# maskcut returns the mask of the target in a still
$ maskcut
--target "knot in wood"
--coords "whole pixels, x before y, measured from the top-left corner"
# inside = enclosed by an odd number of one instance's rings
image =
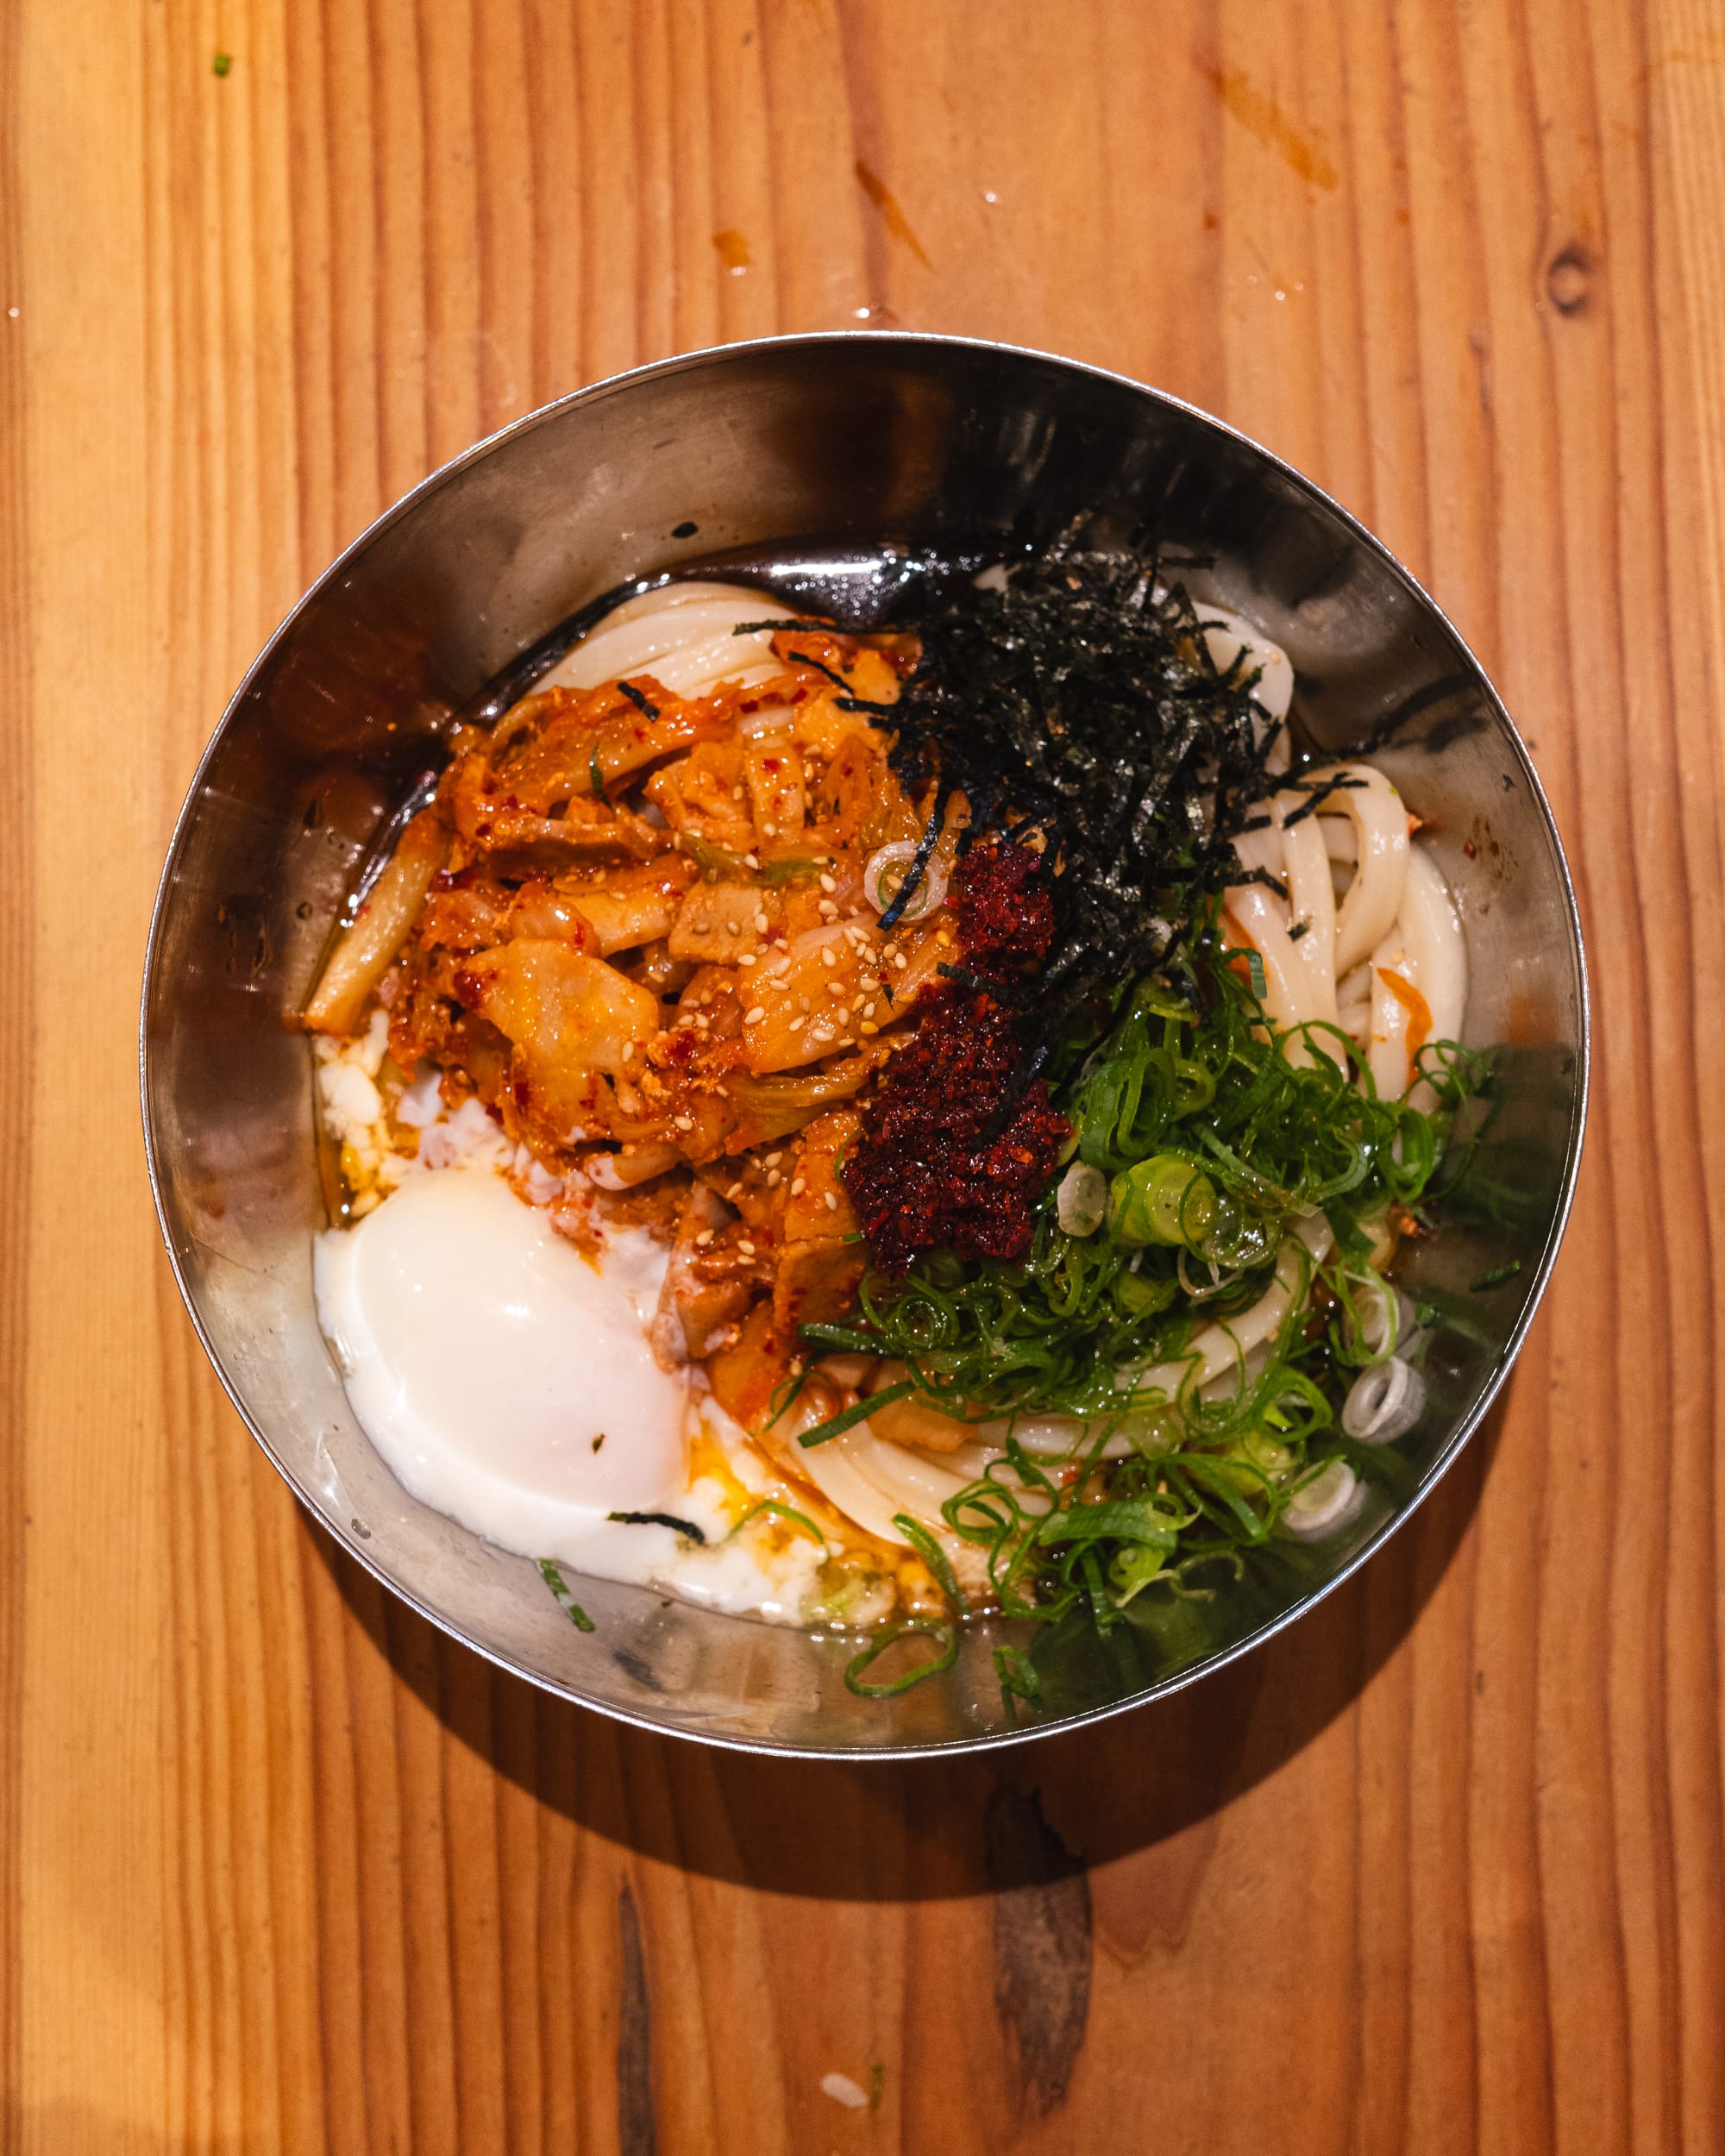
[[[1555,254],[1548,266],[1546,277],[1546,293],[1556,310],[1568,317],[1584,312],[1590,297],[1594,273],[1594,262],[1587,249],[1578,243],[1571,243]]]

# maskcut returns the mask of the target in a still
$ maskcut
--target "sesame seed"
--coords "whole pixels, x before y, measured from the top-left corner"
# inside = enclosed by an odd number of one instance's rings
[[[753,967],[757,962],[757,955],[752,952],[744,952],[738,955],[737,962],[742,967]]]
[[[873,1002],[867,1002],[862,1006],[863,1017],[871,1018],[875,1015],[876,1007]]]
[[[768,1167],[776,1166],[783,1158],[782,1149],[769,1152],[764,1156],[764,1163]]]
[[[687,1115],[679,1115],[674,1119],[674,1126],[683,1131],[692,1130],[694,1126],[694,1119]]]
[[[835,892],[837,887],[835,881],[829,874],[822,873],[819,880],[821,889],[830,894]]]
[[[800,994],[798,998],[799,1006],[801,1011],[807,1012],[812,1006],[808,996]]]
[[[806,1187],[805,1178],[799,1176],[790,1184],[790,1195],[794,1196],[802,1195]]]
[[[698,1232],[693,1239],[698,1246],[704,1247],[712,1242],[715,1231],[710,1227]]]
[[[818,909],[819,914],[824,919],[831,920],[837,918],[838,909],[834,902],[829,899],[824,899],[819,902]]]
[[[754,925],[757,933],[765,934],[769,925],[768,919],[765,911],[758,912],[754,918]]]
[[[756,1254],[756,1247],[753,1242],[746,1239],[740,1239],[737,1246],[740,1255],[747,1258],[752,1258]]]
[[[800,1016],[791,1021],[788,1030],[794,1033],[800,1031],[804,1026],[806,1022],[805,1018]]]
[[[874,1036],[881,1031],[879,1025],[868,1019],[863,1019],[859,1022],[858,1031],[864,1036]]]
[[[740,1182],[731,1187],[725,1194],[728,1200],[733,1203],[743,1195],[743,1187]]]
[[[863,1006],[865,1000],[864,995],[859,992],[855,995],[851,1006],[851,1010],[860,1012]]]
[[[837,953],[830,945],[823,948],[820,954],[823,965],[830,968],[836,967],[837,962]]]
[[[771,1188],[775,1188],[782,1181],[782,1172],[777,1169],[773,1169],[768,1172],[767,1178],[768,1187]]]
[[[743,1023],[747,1025],[757,1024],[767,1016],[765,1006],[756,1005],[745,1012]]]
[[[838,1207],[838,1199],[835,1193],[830,1190],[825,1194],[825,1200],[827,1209],[836,1211]]]
[[[777,836],[777,826],[773,821],[765,821],[762,824],[762,830],[765,837],[772,838]]]
[[[847,995],[846,983],[834,979],[826,984],[827,993],[842,1000]]]

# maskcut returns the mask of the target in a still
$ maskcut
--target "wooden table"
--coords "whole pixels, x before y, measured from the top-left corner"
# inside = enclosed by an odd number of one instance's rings
[[[2,711],[16,799],[0,846],[0,1382],[8,1411],[0,1564],[0,2144],[7,2152],[834,2152],[1705,2151],[1725,2147],[1725,1835],[1720,1716],[1725,1034],[1725,10],[1681,0],[14,0],[0,21]],[[339,547],[429,467],[536,403],[633,362],[735,335],[861,323],[982,333],[1100,360],[1201,403],[1289,456],[1374,525],[1452,611],[1522,721],[1569,843],[1590,933],[1598,1084],[1584,1183],[1558,1278],[1502,1408],[1408,1533],[1312,1619],[1194,1695],[993,1763],[853,1770],[749,1762],[620,1731],[499,1677],[387,1601],[312,1531],[223,1401],[160,1252],[141,1156],[132,1058],[138,973],[156,868],[198,749],[265,634]],[[821,2092],[832,2071],[879,2094],[856,2110]]]

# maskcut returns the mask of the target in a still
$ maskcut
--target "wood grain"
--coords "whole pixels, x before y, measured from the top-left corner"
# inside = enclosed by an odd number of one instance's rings
[[[1725,2148],[1725,1877],[1720,1570],[1725,1023],[1725,9],[1688,0],[17,0],[0,12],[0,708],[20,795],[0,856],[0,2038],[7,2156],[82,2152],[1664,2152]],[[1408,1534],[1291,1635],[1189,1696],[995,1764],[825,1770],[706,1756],[559,1708],[442,1642],[322,1543],[249,1443],[205,1368],[160,1258],[138,1146],[131,1042],[145,918],[173,809],[224,697],[272,625],[338,548],[423,472],[490,428],[611,369],[724,337],[862,323],[1000,335],[1120,367],[1209,407],[1293,459],[1383,533],[1452,611],[1523,721],[1569,843],[1587,918],[1597,1012],[1597,1094],[1582,1191],[1559,1275],[1502,1407]],[[876,2108],[845,2110],[819,2081],[879,2071]]]

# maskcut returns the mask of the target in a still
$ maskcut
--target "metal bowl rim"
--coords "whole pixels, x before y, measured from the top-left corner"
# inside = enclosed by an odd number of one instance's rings
[[[231,1403],[267,1458],[314,1522],[380,1583],[449,1638],[509,1674],[569,1702],[660,1735],[742,1753],[810,1761],[910,1762],[991,1751],[1091,1726],[1182,1690],[1263,1645],[1341,1587],[1423,1504],[1484,1420],[1515,1365],[1548,1286],[1575,1198],[1589,1106],[1591,1056],[1591,1003],[1581,916],[1565,849],[1544,788],[1518,729],[1485,669],[1443,609],[1389,547],[1346,508],[1280,455],[1199,405],[1108,368],[1028,346],[936,332],[845,329],[781,335],[708,346],[635,367],[582,386],[504,424],[430,473],[381,512],[336,555],[277,625],[231,696],[196,767],[173,827],[150,918],[144,957],[139,1043],[141,1119],[152,1200],[175,1282],[197,1335]],[[174,875],[204,790],[204,776],[235,716],[301,614],[388,529],[465,470],[507,441],[530,433],[580,403],[599,403],[642,380],[674,374],[746,354],[861,343],[950,348],[1004,355],[1092,377],[1198,420],[1265,462],[1363,543],[1447,632],[1473,672],[1537,808],[1555,860],[1575,959],[1579,1001],[1575,1098],[1559,1201],[1522,1311],[1477,1401],[1459,1421],[1410,1498],[1323,1584],[1226,1649],[1128,1697],[1044,1723],[920,1745],[816,1747],[768,1742],[678,1727],[582,1693],[476,1641],[368,1553],[366,1545],[311,1504],[244,1401],[206,1328],[176,1250],[169,1224],[151,1112],[149,1015],[165,917],[173,894]]]

